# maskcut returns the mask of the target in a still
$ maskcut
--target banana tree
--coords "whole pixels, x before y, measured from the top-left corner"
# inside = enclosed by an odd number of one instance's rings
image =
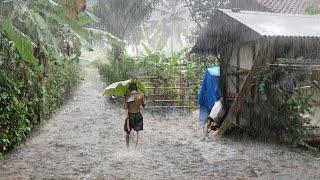
[[[38,45],[40,44],[42,51],[56,59],[61,59],[60,53],[61,49],[59,49],[57,37],[65,36],[67,31],[67,36],[73,36],[83,43],[93,35],[92,30],[85,28],[93,22],[97,22],[100,20],[92,14],[86,11],[83,11],[78,14],[78,19],[74,20],[68,16],[69,7],[51,0],[34,0],[26,2],[22,0],[9,1],[14,8],[9,15],[1,17],[0,15],[0,23],[6,33],[8,33],[10,38],[17,46],[22,57],[27,61],[35,61],[33,56],[32,56],[35,43],[39,41]],[[118,43],[122,41],[116,37],[99,31],[98,33],[108,41]]]

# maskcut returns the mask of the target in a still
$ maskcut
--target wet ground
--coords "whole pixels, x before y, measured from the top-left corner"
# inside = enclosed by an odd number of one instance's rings
[[[57,114],[49,122],[45,124],[41,131],[31,138],[21,147],[8,154],[0,164],[0,179],[247,179],[251,178],[270,179],[320,179],[320,158],[307,152],[297,152],[284,147],[252,141],[225,139],[206,142],[200,142],[201,134],[194,116],[182,117],[178,119],[162,120],[161,121],[145,112],[144,130],[140,135],[140,143],[136,149],[132,148],[128,151],[125,146],[123,126],[123,111],[120,106],[112,103],[102,96],[103,85],[96,69],[90,68],[84,81],[75,94]]]

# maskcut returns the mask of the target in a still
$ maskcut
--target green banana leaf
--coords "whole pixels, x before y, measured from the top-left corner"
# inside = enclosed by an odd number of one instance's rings
[[[131,79],[131,80],[122,81],[120,82],[116,82],[110,85],[105,89],[104,94],[106,94],[112,96],[124,96],[129,93],[129,84],[134,83],[137,85],[138,91],[138,92],[144,94],[142,95],[147,96],[147,91],[144,85],[141,81],[137,80],[135,80]]]

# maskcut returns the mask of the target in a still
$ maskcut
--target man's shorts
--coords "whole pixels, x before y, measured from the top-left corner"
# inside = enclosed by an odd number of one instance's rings
[[[129,120],[130,128],[128,131],[126,122],[125,120],[124,127],[124,131],[128,132],[129,134],[133,128],[135,131],[139,131],[143,130],[143,117],[141,113],[142,112],[137,112],[139,113],[129,113]]]

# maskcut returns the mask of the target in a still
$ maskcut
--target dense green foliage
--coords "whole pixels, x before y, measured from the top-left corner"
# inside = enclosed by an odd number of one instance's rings
[[[112,54],[107,60],[102,62],[99,66],[100,72],[104,80],[109,83],[113,83],[113,82],[125,80],[139,76],[165,76],[174,75],[178,73],[177,55],[173,55],[171,58],[166,58],[163,52],[152,53],[150,48],[147,54],[143,56],[139,57],[133,57],[126,54],[121,54],[121,61],[118,62],[112,58]]]
[[[312,1],[311,5],[306,8],[305,10],[308,14],[317,15],[315,14],[320,14],[320,0],[312,0]]]
[[[113,60],[111,55],[105,64],[100,65],[103,76],[107,82],[113,82],[135,77],[138,76],[151,76],[168,77],[178,75],[180,75],[180,68],[183,67],[184,69],[184,75],[188,77],[198,76],[199,74],[203,74],[205,69],[212,66],[217,65],[218,61],[215,56],[211,56],[192,54],[188,54],[189,50],[188,48],[176,53],[171,54],[171,56],[167,57],[163,49],[161,51],[153,52],[149,47],[145,45],[144,47],[145,51],[144,55],[135,57],[130,56],[125,54],[121,56],[123,62],[118,63]],[[114,75],[118,72],[118,76]]]
[[[115,82],[120,81],[127,80],[131,78],[134,78],[134,75],[138,73],[137,65],[135,62],[134,58],[124,54],[120,56],[121,60],[117,63],[110,55],[110,58],[106,59],[99,63],[98,68],[99,66],[99,71],[102,76],[103,80],[109,83],[109,84]]]
[[[79,79],[79,72],[78,66],[75,60],[72,60],[60,62],[50,62],[50,69],[46,78],[43,73],[43,68],[39,67],[37,68],[25,61],[23,59],[19,54],[18,48],[8,39],[4,33],[0,33],[0,85],[1,83],[0,92],[0,154],[14,147],[20,143],[35,126],[39,124],[41,119],[46,119],[60,107],[65,99],[76,85]]]
[[[16,147],[24,140],[30,131],[40,124],[41,120],[48,119],[63,103],[70,94],[79,81],[79,70],[78,59],[80,55],[80,33],[89,34],[87,30],[82,29],[81,22],[81,18],[76,23],[67,18],[67,12],[66,8],[51,1],[47,0],[37,0],[25,2],[20,0],[15,1],[7,1],[0,5],[7,13],[1,14],[0,19],[0,158],[4,152]],[[60,48],[58,44],[63,39],[74,42],[73,54],[67,57],[61,55],[66,48]],[[82,18],[88,17],[90,15],[81,15]]]
[[[293,145],[301,144],[303,139],[307,133],[303,118],[300,114],[309,113],[314,102],[313,98],[315,94],[319,95],[319,86],[313,83],[310,78],[306,78],[306,71],[293,72],[296,76],[300,74],[304,80],[302,81],[305,83],[313,84],[313,88],[308,91],[298,88],[300,87],[295,88],[290,79],[290,69],[281,67],[269,70],[263,72],[258,85],[252,90],[256,92],[255,103],[259,103],[259,106],[252,108],[256,113],[252,119],[251,125],[253,129],[262,135],[273,136]]]
[[[111,54],[108,59],[104,60],[98,65],[100,73],[102,76],[103,80],[110,84],[114,82],[121,81],[137,77],[138,76],[153,76],[158,77],[159,83],[165,86],[175,86],[175,79],[171,78],[174,76],[178,76],[183,75],[187,79],[198,78],[202,78],[204,72],[206,68],[211,67],[217,64],[217,58],[214,56],[188,55],[188,49],[183,50],[177,53],[172,54],[170,57],[166,57],[165,53],[163,51],[157,52],[152,52],[151,49],[145,46],[145,55],[138,57],[132,57],[128,55],[123,54],[121,57],[121,61],[117,62],[113,59]],[[200,81],[199,83],[193,84],[188,89],[188,94],[192,95],[194,99],[198,93],[198,90],[200,86]],[[177,90],[169,90],[174,92],[167,92],[173,96],[177,96],[178,94]]]

